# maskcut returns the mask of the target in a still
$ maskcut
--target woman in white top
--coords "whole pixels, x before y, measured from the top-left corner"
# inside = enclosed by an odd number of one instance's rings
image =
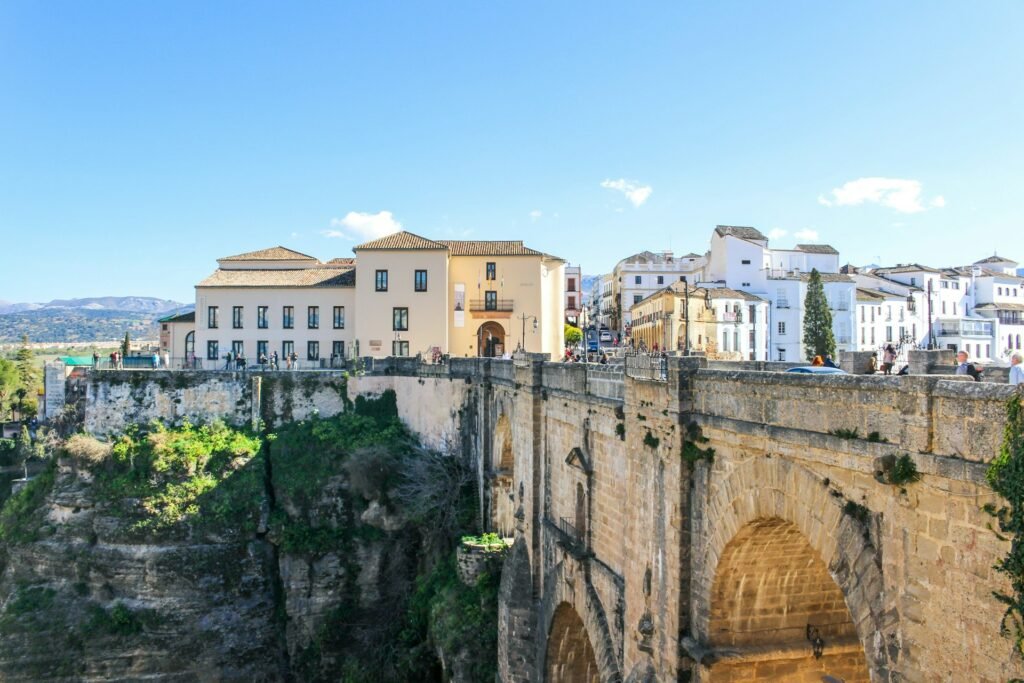
[[[1020,385],[1024,384],[1024,366],[1021,365],[1022,361],[1022,353],[1016,352],[1011,355],[1010,361],[1011,365],[1009,373],[1009,384],[1014,385]]]

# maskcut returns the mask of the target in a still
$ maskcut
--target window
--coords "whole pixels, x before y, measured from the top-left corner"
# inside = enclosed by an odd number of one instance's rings
[[[569,296],[568,299],[568,303],[567,308],[570,310],[575,310],[576,306],[576,300],[574,296]]]
[[[783,348],[778,348],[777,351],[777,360],[780,361],[785,361],[786,359],[786,350]]]
[[[779,336],[780,335],[785,335],[786,333],[786,326],[785,322],[779,322],[777,327]]]
[[[866,333],[865,328],[862,327],[861,330],[860,340],[861,346],[865,344]]]
[[[660,285],[664,284],[664,278],[662,275],[658,275],[657,278],[657,284]]]
[[[345,325],[345,306],[333,306],[333,329],[344,329]]]
[[[332,341],[332,357],[341,359],[344,358],[344,341]]]
[[[284,329],[292,329],[294,326],[294,306],[284,306],[283,309],[282,325]]]
[[[486,275],[486,280],[491,281],[496,280],[496,262],[487,262],[485,267]]]
[[[308,306],[307,313],[307,325],[308,329],[319,329],[319,306]]]
[[[861,322],[863,323],[865,322],[866,312],[864,307],[862,307],[861,310]]]
[[[567,292],[576,292],[576,278],[568,278],[567,283]]]
[[[750,265],[751,263],[752,262],[748,259],[744,259],[740,261],[742,265]]]
[[[1002,287],[998,287],[997,290],[997,295],[1002,296],[1003,290],[1002,292]]]
[[[262,363],[264,358],[265,360],[268,356],[268,341],[265,340],[257,341],[256,349],[257,347],[257,361]]]
[[[244,342],[236,340],[232,342],[232,353],[233,357],[237,358],[244,355]]]
[[[642,299],[642,295],[634,295],[633,299],[633,303],[635,304],[639,303]]]
[[[287,360],[294,352],[294,341],[282,341],[282,357]]]
[[[893,341],[892,334],[892,326],[886,326],[886,340],[887,342],[891,342]]]
[[[315,361],[319,360],[319,341],[307,341],[307,360],[311,361]]]
[[[419,292],[427,292],[427,270],[415,270],[414,275],[414,291]]]
[[[207,345],[207,360],[219,360],[219,355],[218,340],[208,340]]]
[[[870,331],[870,341],[871,345],[875,345],[875,328],[871,326]]]
[[[388,291],[388,270],[376,270],[375,275],[375,291],[380,292],[384,292]]]
[[[641,276],[637,275],[634,280],[635,284],[639,285],[640,283],[641,285]]]
[[[259,329],[268,329],[268,306],[258,306],[257,311],[257,325]]]
[[[485,310],[492,311],[497,310],[497,291],[490,290],[485,292]]]
[[[944,300],[941,305],[942,314],[945,315],[946,313],[946,303]]]
[[[957,303],[953,301],[952,306],[953,315],[957,315]]]
[[[408,331],[408,308],[403,307],[401,308],[397,307],[393,309],[393,331]]]
[[[400,356],[407,357],[409,354],[409,342],[402,340],[394,340],[392,346],[392,356]]]
[[[243,326],[243,306],[232,306],[232,329],[241,329]]]
[[[910,285],[912,286],[916,286],[916,277],[911,277],[910,280]]]
[[[163,331],[165,332],[168,331],[168,324],[165,323],[161,325],[162,332]]]
[[[748,282],[744,282],[740,284],[743,287],[750,287],[752,283]]]
[[[218,306],[208,306],[208,328],[213,329],[218,328]]]

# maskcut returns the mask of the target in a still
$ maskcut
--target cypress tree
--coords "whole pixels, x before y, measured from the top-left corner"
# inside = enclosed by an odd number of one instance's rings
[[[825,294],[820,274],[816,269],[812,269],[809,279],[804,303],[803,342],[807,359],[811,361],[817,354],[825,358],[834,356],[836,343],[832,329],[832,316]]]

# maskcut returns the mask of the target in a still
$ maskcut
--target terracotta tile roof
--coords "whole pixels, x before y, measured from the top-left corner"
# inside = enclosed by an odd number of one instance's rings
[[[855,280],[850,276],[845,274],[835,273],[819,273],[822,283],[837,282],[847,282],[851,283]],[[800,279],[806,282],[810,279],[810,273],[805,272],[800,274]]]
[[[975,311],[982,310],[1001,310],[1024,311],[1024,304],[1014,303],[985,303],[975,307]]]
[[[711,288],[701,288],[706,290],[710,299],[743,299],[749,301],[754,301],[761,302],[766,300],[745,291],[722,287],[713,287]]]
[[[921,272],[937,273],[941,272],[937,269],[921,265],[916,263],[914,264],[903,264],[893,267],[882,267],[874,269],[874,273],[891,274],[898,273]]]
[[[729,235],[747,240],[767,240],[767,237],[754,227],[737,226],[717,225],[714,232],[723,237]]]
[[[827,254],[834,254],[838,255],[839,252],[831,246],[826,244],[797,244],[795,250],[808,253]]]
[[[1017,265],[1017,262],[1009,258],[1005,257],[1001,257],[997,255],[994,255],[975,262],[975,264],[994,263],[1006,263],[1010,264]]]
[[[335,258],[328,261],[325,265],[329,266],[340,267],[348,267],[355,266],[357,260],[353,258]]]
[[[446,245],[439,242],[430,240],[407,231],[400,231],[353,247],[353,251],[362,250],[411,250],[415,249],[432,250],[446,249]]]
[[[439,240],[438,243],[448,248],[452,256],[542,256],[541,252],[525,247],[521,240],[494,241],[468,240]]]
[[[261,260],[312,260],[316,262],[317,258],[280,246],[269,248],[221,258],[217,261],[238,261]]]
[[[335,267],[320,267],[318,268],[275,270],[233,270],[219,269],[198,284],[197,287],[354,287],[356,272],[354,268],[342,269]]]

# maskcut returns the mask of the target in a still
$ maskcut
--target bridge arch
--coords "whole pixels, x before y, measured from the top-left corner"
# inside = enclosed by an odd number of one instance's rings
[[[774,664],[751,668],[739,676],[745,680],[780,680],[776,672],[757,679],[751,672],[771,672],[773,666],[810,666],[812,661],[837,667],[832,675],[851,683],[887,679],[889,667],[887,648],[894,636],[895,624],[883,618],[884,601],[880,554],[871,541],[863,522],[844,512],[845,499],[832,493],[826,481],[792,461],[777,457],[759,457],[743,460],[719,480],[709,484],[710,494],[701,532],[701,561],[696,568],[692,589],[694,632],[704,651],[700,681],[732,680],[730,671],[772,657]],[[822,660],[814,659],[806,625],[811,624],[824,641]]]
[[[490,484],[490,528],[506,537],[511,537],[514,527],[514,516],[516,504],[514,492],[514,445],[511,421],[507,413],[501,412],[495,423],[492,440],[492,472]]]
[[[555,610],[548,631],[547,650],[545,660],[545,671],[543,680],[552,683],[598,683],[600,679],[596,657],[583,621],[572,605],[562,601]]]

